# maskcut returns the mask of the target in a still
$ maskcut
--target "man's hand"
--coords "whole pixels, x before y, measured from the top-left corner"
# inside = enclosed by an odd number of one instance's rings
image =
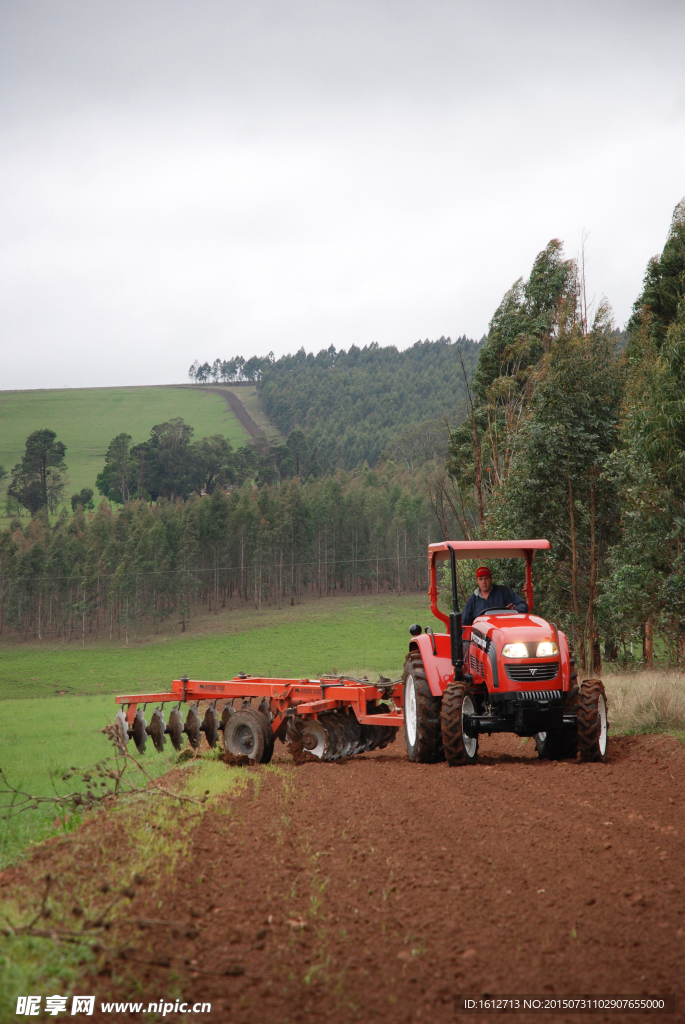
[[[515,605],[512,603],[511,603],[506,606],[507,608],[512,610],[516,610]]]

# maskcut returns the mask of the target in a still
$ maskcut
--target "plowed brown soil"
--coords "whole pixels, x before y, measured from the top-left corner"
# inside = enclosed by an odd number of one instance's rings
[[[677,995],[676,1020],[685,1020],[685,900],[684,745],[664,736],[612,739],[606,764],[540,763],[531,744],[504,736],[483,741],[479,765],[460,768],[409,764],[401,739],[385,751],[330,764],[293,765],[281,747],[282,774],[247,768],[261,779],[257,797],[251,786],[232,802],[232,817],[209,809],[194,837],[190,857],[180,862],[171,879],[141,886],[134,902],[137,925],[128,929],[126,955],[104,964],[100,976],[83,984],[104,999],[158,999],[169,991],[172,977],[186,999],[212,1002],[211,1016],[192,1018],[250,1024],[324,1020],[334,1022],[454,1022],[457,995]],[[44,870],[52,852],[46,850],[25,871]],[[644,1016],[622,1012],[590,1019],[642,1020]],[[544,1020],[579,1020],[561,1012]]]

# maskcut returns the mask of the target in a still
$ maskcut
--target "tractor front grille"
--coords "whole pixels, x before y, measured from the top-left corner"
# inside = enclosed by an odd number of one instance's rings
[[[518,682],[527,682],[548,681],[556,678],[559,670],[559,663],[556,661],[552,662],[542,662],[535,665],[514,665],[506,664],[506,672],[508,677],[512,680]]]
[[[512,697],[519,701],[533,700],[554,701],[559,701],[562,697],[562,691],[558,690],[532,690],[530,691],[518,691],[514,694],[510,693],[505,696]]]

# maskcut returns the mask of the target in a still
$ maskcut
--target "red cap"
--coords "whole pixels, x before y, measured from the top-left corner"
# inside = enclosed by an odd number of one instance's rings
[[[486,567],[479,567],[476,572],[476,578],[488,576],[492,576],[491,570]]]

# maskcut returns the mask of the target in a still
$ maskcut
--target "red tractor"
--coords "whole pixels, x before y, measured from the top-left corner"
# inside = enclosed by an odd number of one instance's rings
[[[606,694],[601,679],[585,679],[579,686],[566,635],[553,624],[533,614],[532,562],[535,550],[549,550],[548,540],[518,541],[450,541],[429,545],[431,612],[448,627],[449,633],[437,633],[414,624],[403,676],[404,729],[409,759],[428,764],[445,758],[449,765],[473,764],[477,760],[479,735],[506,732],[523,737],[533,736],[541,759],[574,758],[579,750],[583,761],[601,761],[605,757],[608,727]],[[468,626],[463,627],[458,606],[456,559],[517,558],[526,559],[526,582],[524,591],[529,611],[523,614],[509,608],[489,607]],[[448,559],[451,564],[453,612],[448,616],[437,608],[436,562]]]

